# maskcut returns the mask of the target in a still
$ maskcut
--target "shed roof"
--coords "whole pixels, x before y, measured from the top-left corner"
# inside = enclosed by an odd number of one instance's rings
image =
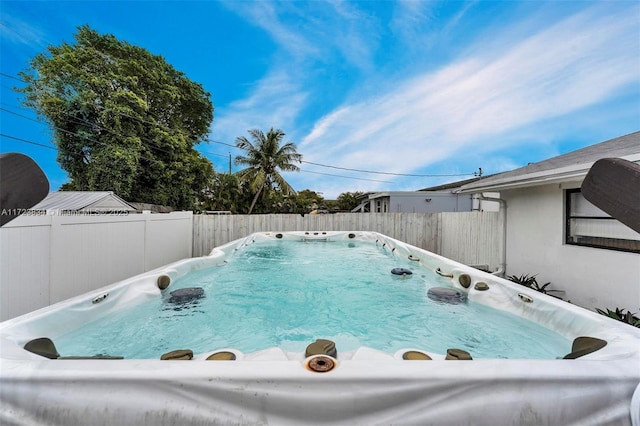
[[[631,161],[640,162],[640,131],[593,145],[507,172],[497,174],[462,186],[459,192],[466,193],[489,191],[495,191],[569,181],[581,181],[595,161],[604,158],[621,158]]]
[[[125,201],[110,191],[59,191],[49,193],[46,198],[30,209],[33,210],[52,210],[75,211],[103,211],[107,210],[116,211],[135,211],[135,209]]]

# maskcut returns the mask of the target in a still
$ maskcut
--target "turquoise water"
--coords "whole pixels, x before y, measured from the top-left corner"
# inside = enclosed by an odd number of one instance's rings
[[[225,265],[192,272],[173,282],[162,297],[121,311],[79,328],[55,340],[61,355],[120,355],[126,358],[159,358],[161,354],[176,349],[190,349],[198,353],[229,347],[248,353],[276,346],[286,351],[303,352],[307,345],[319,338],[334,340],[338,351],[348,351],[365,346],[392,353],[401,348],[412,347],[444,354],[449,347],[467,350],[475,358],[512,358],[553,359],[570,352],[571,342],[556,333],[519,317],[472,302],[458,305],[441,304],[427,298],[427,289],[436,286],[448,286],[449,281],[407,259],[401,259],[371,242],[354,241],[310,242],[277,240],[257,242],[236,252]],[[184,304],[168,303],[169,291],[187,287],[203,287],[206,297]],[[389,273],[395,266],[413,270],[413,275],[402,277]]]

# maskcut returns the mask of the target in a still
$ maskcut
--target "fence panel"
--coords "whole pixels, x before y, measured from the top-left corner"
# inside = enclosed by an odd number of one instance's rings
[[[0,321],[4,320],[101,287],[179,259],[191,257],[193,244],[192,212],[178,212],[167,214],[138,214],[125,216],[97,215],[70,215],[25,216],[17,218],[0,229]]]
[[[476,212],[461,212],[453,214],[439,213],[442,226],[442,232],[439,237],[439,254],[466,264],[479,265],[486,265],[491,269],[496,269],[500,262],[502,229],[500,215],[493,212],[487,212],[480,214]]]
[[[420,213],[377,213],[363,214],[343,213],[324,215],[229,215],[195,215],[193,225],[193,256],[206,255],[215,247],[246,236],[254,232],[313,231],[370,231],[377,232],[467,264],[486,265],[495,270],[500,263],[501,237],[502,228],[501,215],[496,212],[455,212],[426,214]]]
[[[47,306],[50,302],[50,254],[51,232],[50,219],[46,217],[30,217],[27,226],[15,226],[21,218],[16,219],[0,228],[0,321]]]
[[[50,263],[51,272],[50,279],[50,303],[54,303],[98,288],[144,271],[145,239],[145,221],[127,220],[128,216],[110,216],[52,216],[51,230]]]

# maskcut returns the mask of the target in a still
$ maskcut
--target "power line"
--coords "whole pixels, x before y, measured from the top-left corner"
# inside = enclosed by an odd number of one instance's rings
[[[94,122],[85,119],[79,118],[67,112],[63,111],[61,112],[72,119],[70,120],[76,123],[74,124],[84,124],[124,138],[125,136],[119,133],[104,127]],[[156,122],[147,121],[140,118],[129,115],[121,111],[114,111],[120,115],[135,120],[140,123],[151,125],[169,133],[175,132],[175,129],[171,129]],[[154,145],[154,141],[145,137],[140,137],[141,140],[145,140],[148,142],[147,147],[153,149],[169,154],[172,152]],[[82,102],[85,104],[99,109],[106,110],[108,107],[87,102]],[[12,76],[8,74],[0,72],[0,75],[26,83],[26,81],[20,78]],[[200,139],[200,138],[180,132],[181,135],[190,138]],[[52,127],[62,131],[64,130],[52,124]],[[74,136],[81,137],[81,136],[71,132]],[[88,137],[84,139],[91,140]]]
[[[326,173],[317,172],[306,170],[299,170],[302,172],[348,179],[368,181],[384,183],[393,183],[389,181],[370,179],[353,177]],[[47,125],[48,124],[38,120],[5,108],[0,107],[0,111],[3,111],[30,121],[36,122],[43,125]],[[77,137],[81,137],[75,133],[52,125],[55,129],[72,135]],[[227,159],[226,155],[219,154],[206,151],[199,151],[206,154]],[[233,145],[219,141],[208,139],[208,141],[240,149]],[[339,169],[350,170],[351,169],[322,165],[316,163],[301,161],[305,163]],[[93,139],[85,137],[85,139],[100,144],[105,144]],[[85,120],[80,120],[80,123],[85,124],[93,124]],[[77,123],[78,121],[77,117],[72,117]],[[153,148],[166,152],[160,148],[152,147]],[[1,102],[1,104],[6,105],[5,103]],[[381,174],[385,174],[383,171]]]
[[[53,146],[47,145],[29,140],[10,135],[0,133],[0,137],[3,137],[21,142],[46,148],[57,151],[59,151],[59,148]],[[139,158],[146,160],[150,162],[156,162],[162,165],[162,162],[156,159],[147,157],[140,155]],[[94,141],[104,146],[106,146],[106,144],[102,142]]]
[[[107,146],[106,142],[102,142],[87,136],[78,134],[56,126],[51,124],[51,128],[52,127],[57,130],[65,133],[103,146]],[[9,113],[27,120],[32,121],[38,123],[42,125],[48,126],[50,125],[41,121],[13,111],[0,107],[0,111],[3,111]],[[149,161],[154,161],[159,162],[158,160],[142,156],[140,157]],[[169,153],[169,151],[154,147],[150,147],[164,152]],[[112,133],[118,136],[123,136],[113,132]],[[100,126],[96,125],[94,126],[101,128]],[[92,124],[87,122],[86,124]],[[107,131],[107,129],[103,129]]]
[[[0,85],[2,88],[14,91],[15,89],[15,87],[6,85],[4,84],[0,84]]]
[[[359,173],[376,174],[393,176],[412,177],[452,177],[477,176],[476,172],[471,173],[449,174],[412,174],[367,170],[336,166],[302,160],[300,162],[316,166]],[[164,131],[171,132],[175,132],[175,129],[171,129],[160,124],[160,123],[148,121],[135,116],[131,116],[121,111],[115,111],[119,114],[142,123],[151,125],[159,128]],[[73,116],[69,113],[63,112],[66,115],[70,117],[78,124],[85,124],[96,127],[100,129],[118,136],[123,136],[123,135],[86,120]],[[208,142],[239,149],[235,144],[220,141],[207,137],[196,138]],[[141,140],[146,140],[149,142],[148,147],[166,153],[171,153],[163,148],[155,146],[152,140],[140,137]],[[27,83],[24,79],[0,72],[0,75],[8,78]],[[200,153],[226,158],[228,156],[206,151],[199,151]],[[337,175],[325,174],[326,175],[354,179],[358,178],[349,177]],[[106,109],[104,106],[92,104],[92,106],[97,108]],[[195,138],[194,135],[183,134],[180,132],[183,136]],[[56,129],[70,133],[72,133],[67,131],[54,126]],[[391,183],[387,181],[376,181],[380,182]],[[73,133],[76,137],[81,137]],[[322,173],[315,172],[317,175]]]
[[[227,143],[215,140],[208,138],[203,138],[208,142],[213,142],[211,143],[219,144],[231,147],[237,149],[241,149],[234,144]]]
[[[5,108],[0,107],[0,111],[3,111],[8,113],[25,119],[31,121],[36,122],[43,125],[48,125],[46,124],[41,121],[25,115],[15,112]],[[1,104],[5,105],[5,103],[0,101],[0,105]],[[57,128],[60,130],[64,130],[65,129],[61,129]],[[56,128],[58,127],[54,126],[52,127]]]
[[[299,172],[309,173],[328,176],[338,177],[348,179],[359,180],[376,182],[387,183],[391,183],[393,182],[387,181],[370,179],[353,177],[324,173],[300,169]]]
[[[107,144],[87,136],[78,134],[78,133],[63,129],[53,124],[43,122],[1,107],[0,110],[43,125],[52,127],[57,130],[76,137],[105,146],[108,145]],[[80,119],[68,113],[64,112],[62,113],[70,117],[72,122],[76,124],[81,124],[91,126],[120,137],[125,138],[125,136],[119,133],[84,119]],[[151,143],[144,145],[148,148],[163,152],[167,154],[171,154],[171,151],[155,146]],[[140,137],[141,140],[145,140],[149,142],[153,142],[147,138]],[[152,159],[146,158],[150,160]]]
[[[462,175],[428,175],[406,174],[387,172],[372,171],[328,165],[301,160],[301,163],[305,163],[322,167],[363,173],[419,177],[448,176],[464,176]],[[96,127],[101,130],[108,132],[117,136],[123,136],[123,135],[92,122],[72,115],[68,113],[62,112],[69,117],[77,124],[84,124]],[[306,170],[300,170],[301,172],[336,177],[346,179],[359,180],[386,183],[393,183],[389,181],[362,178],[318,172]],[[117,111],[118,114],[132,119],[142,123],[151,125],[166,130],[176,130],[164,127],[160,123],[144,120],[138,117],[131,116],[121,111]],[[2,136],[23,142],[55,150],[57,150],[57,148],[24,139],[6,135]],[[47,125],[41,121],[9,110],[5,108],[0,108],[0,110],[40,124]],[[82,137],[87,140],[104,145],[106,144],[85,136],[81,136],[76,133],[51,125],[55,129],[77,137]],[[236,145],[208,138],[201,138],[205,141],[230,147],[240,149]],[[8,78],[26,83],[23,79],[4,73],[0,72],[0,75]],[[228,156],[206,151],[199,151],[205,154],[226,158]],[[169,151],[150,144],[149,147],[169,154]],[[107,107],[93,104],[93,106],[103,109]],[[149,142],[153,142],[147,138],[140,138]]]
[[[399,176],[418,177],[443,177],[466,176],[473,175],[473,173],[459,174],[410,174],[387,172],[373,171],[341,167],[328,165],[301,160],[301,162],[318,166],[336,169],[350,171],[365,173],[374,174],[379,174]]]
[[[219,157],[227,159],[230,156],[226,155],[220,154],[208,152],[202,151],[198,151],[201,152],[203,154],[205,154]]]
[[[2,137],[30,144],[58,151],[59,150],[55,147],[24,139],[13,136],[0,133],[0,137]]]
[[[11,79],[16,80],[21,82],[26,83],[26,81],[18,77],[8,74],[1,72],[0,71],[0,75]]]
[[[61,128],[56,126],[45,123],[40,120],[35,119],[31,117],[10,110],[6,108],[0,107],[0,110],[27,120],[38,123],[42,125],[49,126],[53,127],[53,128],[71,135],[76,137],[80,137],[86,140],[106,146],[106,144],[102,142],[96,140],[85,136],[81,136],[76,133]],[[226,159],[229,156],[209,152],[205,152],[210,155],[221,157]],[[168,151],[155,147],[150,147],[167,153]],[[87,121],[86,120],[84,124],[92,124]],[[7,105],[3,102],[0,102],[0,104]],[[99,128],[100,126],[95,125]],[[201,151],[199,152],[206,153]]]
[[[0,133],[0,137],[2,137],[14,140],[21,142],[38,146],[46,148],[53,150],[58,151],[58,148],[40,143],[17,137]],[[387,183],[392,183],[388,181],[375,180],[370,179],[351,177],[347,176],[323,173],[305,170],[300,169],[299,172],[317,174],[348,179],[368,181]],[[146,159],[150,161],[158,161],[144,157],[140,157]],[[217,153],[212,155],[218,155]],[[226,157],[225,155],[221,157]]]

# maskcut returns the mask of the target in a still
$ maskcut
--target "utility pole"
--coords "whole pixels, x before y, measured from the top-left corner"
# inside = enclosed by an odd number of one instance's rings
[[[229,172],[230,176],[232,174],[231,159],[231,154],[229,151]]]

